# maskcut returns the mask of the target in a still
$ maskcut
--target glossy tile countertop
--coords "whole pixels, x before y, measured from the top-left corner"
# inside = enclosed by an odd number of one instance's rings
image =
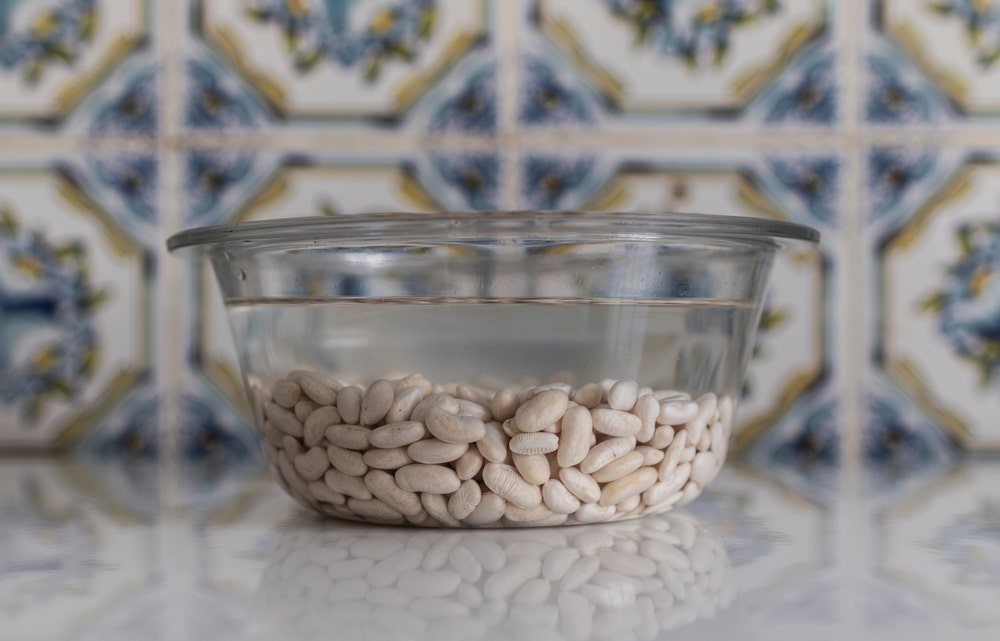
[[[268,478],[257,473],[230,471],[208,475],[187,470],[9,460],[0,463],[0,641],[44,640],[431,639],[605,639],[625,640],[680,639],[800,640],[829,639],[998,639],[1000,630],[1000,463],[967,463],[941,475],[886,487],[875,484],[797,492],[781,479],[733,466],[690,509],[625,523],[555,529],[453,532],[371,527],[315,519],[286,498]]]

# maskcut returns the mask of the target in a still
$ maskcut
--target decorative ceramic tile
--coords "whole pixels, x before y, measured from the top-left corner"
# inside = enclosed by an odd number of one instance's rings
[[[237,74],[276,118],[321,123],[354,120],[393,122],[403,119],[421,98],[435,91],[447,73],[468,55],[488,44],[492,30],[491,6],[484,0],[394,0],[327,2],[318,0],[290,3],[279,0],[192,0],[190,18],[195,37],[213,51],[218,60]]]
[[[615,111],[637,115],[669,115],[736,116],[776,83],[777,78],[794,66],[777,91],[786,98],[772,102],[769,120],[797,119],[817,123],[828,123],[833,115],[832,93],[829,89],[829,54],[823,53],[799,66],[798,60],[828,35],[833,2],[778,2],[771,0],[728,0],[720,2],[636,2],[621,0],[534,0],[529,14],[531,22],[548,42],[562,53]]]
[[[935,0],[931,2],[913,2],[906,0],[877,0],[873,6],[874,26],[895,48],[904,53],[955,107],[960,114],[973,116],[996,115],[1000,110],[1000,85],[996,82],[1000,75],[1000,17],[991,3],[977,0]],[[907,99],[901,95],[900,101]]]
[[[0,258],[3,262],[2,289],[3,340],[0,357],[0,402],[5,407],[0,423],[0,447],[73,449],[104,428],[128,432],[109,418],[120,403],[150,380],[153,322],[151,292],[153,271],[152,242],[157,242],[155,220],[156,159],[147,156],[123,154],[34,163],[4,161],[0,169]]]
[[[951,115],[951,105],[946,94],[923,73],[912,60],[897,48],[882,40],[876,40],[867,54],[863,70],[865,85],[864,103],[861,108],[865,122],[875,126],[898,125],[928,125],[940,123]]]
[[[0,474],[0,570],[0,614],[4,639],[100,639],[95,631],[121,627],[121,621],[129,619],[138,624],[131,630],[142,638],[160,638],[154,633],[161,624],[162,612],[144,607],[144,597],[152,592],[162,571],[153,533],[140,519],[113,501],[97,478],[105,472],[95,468],[71,467],[50,463],[5,461]],[[140,609],[147,615],[137,621],[129,615]],[[155,494],[148,494],[145,501],[155,503]]]
[[[997,335],[1000,318],[1000,282],[995,273],[1000,262],[1000,234],[995,209],[1000,192],[997,186],[1000,164],[993,156],[971,153],[874,150],[869,153],[870,161],[885,162],[897,168],[883,171],[896,189],[878,190],[871,196],[874,202],[888,201],[884,210],[869,212],[873,276],[871,286],[873,345],[873,364],[925,415],[950,444],[977,451],[1000,450],[1000,432],[994,419],[1000,409],[1000,397],[996,393],[1000,364]],[[879,409],[870,428],[899,421],[885,419],[888,410]],[[919,198],[894,201],[893,191],[920,193]],[[906,183],[933,182],[932,190]]]
[[[50,124],[62,121],[135,51],[147,46],[150,35],[151,2],[147,0],[53,0],[45,2],[24,2],[12,1],[0,3],[0,114],[0,122],[7,124]]]
[[[791,412],[798,403],[814,401],[814,392],[829,379],[831,364],[832,257],[838,243],[835,228],[839,224],[840,160],[834,155],[769,155],[758,161],[747,155],[742,162],[694,152],[686,160],[683,151],[674,150],[675,160],[613,158],[606,154],[562,155],[532,152],[522,158],[522,206],[532,208],[577,208],[619,211],[678,211],[734,214],[804,222],[823,226],[829,237],[824,248],[801,248],[778,256],[755,351],[741,402],[735,445],[739,452],[755,446],[766,431],[791,416],[796,427],[781,432],[782,439],[769,441],[768,460],[810,461],[824,467],[837,463],[836,423],[817,407],[807,412]]]

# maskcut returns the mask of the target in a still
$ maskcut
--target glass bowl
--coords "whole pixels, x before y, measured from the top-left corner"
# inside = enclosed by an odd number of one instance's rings
[[[283,489],[302,504],[326,515],[367,522],[439,527],[545,526],[619,520],[665,511],[695,499],[716,476],[726,457],[739,390],[750,357],[774,254],[789,243],[816,242],[819,234],[808,227],[757,219],[715,216],[602,213],[509,212],[485,214],[385,214],[277,220],[188,230],[169,239],[169,249],[195,246],[210,260],[224,297],[263,451]]]

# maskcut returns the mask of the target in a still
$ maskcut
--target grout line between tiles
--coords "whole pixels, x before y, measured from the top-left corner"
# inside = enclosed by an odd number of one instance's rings
[[[867,0],[856,0],[840,5],[843,12],[840,28],[844,35],[842,50],[845,56],[842,81],[845,95],[847,134],[850,146],[844,203],[846,211],[841,259],[845,262],[839,273],[836,319],[841,325],[837,354],[843,390],[843,424],[845,428],[841,446],[841,483],[837,533],[839,568],[850,587],[839,595],[843,611],[844,637],[862,628],[859,594],[863,584],[863,549],[866,526],[860,509],[861,445],[864,430],[861,397],[865,364],[863,315],[860,306],[866,304],[865,296],[849,295],[865,291],[864,254],[862,238],[865,133],[861,117],[864,101],[864,58]]]
[[[500,155],[500,207],[504,209],[516,209],[519,201],[519,164],[518,160],[517,119],[519,88],[518,50],[521,3],[516,0],[512,2],[496,2],[494,6],[497,13],[497,46],[498,68],[497,86],[498,96],[498,137],[493,141]],[[448,136],[438,138],[428,136],[421,146],[435,147],[439,144],[448,144]]]
[[[188,3],[155,2],[159,27],[158,51],[161,68],[160,106],[156,144],[159,167],[160,234],[157,240],[158,344],[163,351],[158,360],[160,379],[157,383],[161,396],[159,429],[161,448],[160,469],[162,494],[161,509],[169,515],[171,506],[177,503],[179,495],[176,453],[181,418],[177,398],[183,364],[181,306],[173,303],[183,289],[179,276],[182,262],[168,255],[165,245],[166,237],[180,226],[180,199],[179,152],[175,145],[181,105],[178,44],[184,36],[184,9]],[[177,564],[187,553],[186,528],[161,517],[159,521],[162,556],[170,561],[165,564],[164,577],[167,599],[163,634],[167,641],[180,641],[190,637],[181,596],[188,594],[194,579],[184,563]]]

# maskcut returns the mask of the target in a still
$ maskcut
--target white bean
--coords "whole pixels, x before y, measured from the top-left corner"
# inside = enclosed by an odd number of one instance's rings
[[[559,478],[568,491],[585,503],[595,503],[600,499],[601,491],[599,484],[589,475],[582,472],[576,468],[564,468],[560,471]]]
[[[461,520],[467,518],[478,506],[482,498],[482,493],[478,483],[473,480],[467,480],[462,482],[458,489],[451,496],[448,501],[448,511],[450,515],[456,519]]]
[[[454,471],[444,466],[419,464],[410,464],[397,470],[395,474],[396,483],[403,489],[412,492],[426,492],[440,494],[450,494],[458,489],[461,483]]]
[[[306,398],[296,402],[293,408],[293,412],[299,420],[299,421],[304,423],[308,416],[319,408],[317,404]]]
[[[660,410],[660,403],[651,395],[641,395],[636,403],[634,411],[641,421],[642,427],[636,436],[639,443],[647,443],[654,437],[656,426],[656,419],[658,418]]]
[[[541,492],[539,488],[522,478],[514,468],[508,465],[496,463],[490,463],[484,466],[483,475],[484,482],[489,489],[499,496],[522,508],[530,508],[541,504]]]
[[[561,481],[556,479],[551,479],[544,484],[542,491],[544,503],[554,512],[562,514],[570,514],[575,512],[579,508],[581,504],[579,499],[571,493]]]
[[[411,516],[416,515],[423,511],[422,505],[419,496],[412,491],[405,490],[399,487],[391,473],[381,470],[370,470],[364,477],[364,484],[373,495],[403,515]]]
[[[361,424],[368,426],[375,425],[384,419],[394,400],[394,387],[392,383],[382,378],[373,382],[363,396],[359,416]]]
[[[664,458],[658,468],[660,480],[666,480],[678,465],[681,454],[685,448],[687,443],[687,432],[681,431],[674,436],[673,442],[665,449]]]
[[[698,415],[699,407],[697,403],[689,400],[672,399],[674,400],[663,400],[660,405],[660,411],[657,418],[657,423],[674,426],[683,424],[692,420]]]
[[[541,504],[532,508],[521,508],[512,504],[508,504],[505,508],[504,518],[513,523],[531,523],[543,520],[553,516],[553,512],[544,504]]]
[[[591,474],[594,479],[600,483],[606,483],[615,481],[638,469],[643,466],[644,456],[640,452],[632,451],[618,458]]]
[[[324,454],[328,457],[328,462],[340,471],[351,476],[362,476],[367,472],[368,468],[361,453],[343,448],[335,445],[328,445]]]
[[[638,385],[633,381],[618,381],[612,386],[608,392],[608,405],[614,410],[631,411],[634,407],[638,397]]]
[[[675,435],[675,431],[673,427],[668,425],[658,425],[655,430],[653,437],[648,443],[649,446],[659,450],[663,450],[671,444]]]
[[[297,385],[290,381],[278,381],[271,390],[271,394],[274,399],[274,402],[286,409],[292,409],[299,400],[302,395],[302,389]]]
[[[367,433],[368,440],[372,446],[387,449],[407,446],[424,438],[427,434],[426,428],[422,423],[414,421],[400,421],[402,422],[389,423],[374,429]]]
[[[487,492],[483,494],[479,504],[473,512],[462,521],[469,526],[481,526],[493,524],[499,521],[502,517],[504,513],[506,505],[504,498],[491,492]]]
[[[598,406],[602,401],[604,392],[601,386],[596,383],[589,383],[580,388],[572,397],[575,402],[589,410]]]
[[[467,452],[458,459],[455,464],[455,470],[460,479],[464,481],[471,479],[478,475],[482,468],[484,460],[477,448],[469,448]]]
[[[584,503],[577,511],[574,515],[577,521],[584,523],[591,523],[609,520],[615,516],[616,510],[614,506],[605,506],[594,503]]]
[[[396,393],[384,419],[387,424],[405,421],[409,419],[413,410],[416,406],[424,397],[424,392],[419,386],[410,386],[401,389],[398,393]]]
[[[307,481],[315,481],[321,478],[330,466],[330,462],[323,448],[315,447],[295,457],[293,462],[296,470],[303,479]]]
[[[428,514],[443,525],[450,527],[461,527],[461,522],[453,517],[448,510],[448,500],[445,496],[440,494],[422,493],[420,497],[421,502]]]
[[[538,394],[519,407],[515,413],[514,419],[519,431],[524,432],[537,432],[559,420],[567,409],[569,400],[568,395],[564,391],[557,389],[549,389]]]
[[[428,410],[425,421],[428,431],[440,440],[451,443],[474,443],[485,436],[486,430],[484,422],[480,419],[472,416],[454,415],[438,407]]]
[[[559,447],[559,438],[556,434],[541,432],[536,433],[519,433],[512,437],[509,444],[509,449],[516,454],[529,455],[538,455],[556,451]]]
[[[309,492],[316,500],[334,505],[346,505],[346,495],[331,490],[327,484],[323,481],[318,481],[309,482],[308,487]]]
[[[658,465],[664,459],[664,451],[648,446],[640,445],[636,447],[635,451],[643,455],[643,465],[648,466]]]
[[[324,481],[330,490],[356,499],[365,500],[371,499],[373,496],[361,478],[347,475],[335,469],[329,469],[324,476]]]
[[[637,435],[642,428],[642,422],[638,417],[630,413],[612,409],[599,407],[591,411],[594,431],[613,436],[620,437]]]
[[[265,404],[264,409],[266,417],[271,424],[286,434],[296,438],[301,438],[303,435],[303,426],[294,413],[274,402]]]
[[[508,389],[504,389],[496,393],[491,402],[491,409],[494,419],[501,422],[513,417],[520,403],[519,403],[516,392]]]
[[[415,462],[427,464],[440,464],[455,461],[468,451],[470,445],[463,443],[450,443],[436,439],[428,439],[412,443],[407,449],[408,454]]]
[[[363,395],[363,391],[359,388],[355,386],[341,388],[337,395],[337,408],[344,421],[349,424],[357,424],[360,419],[360,414]]]
[[[580,465],[580,471],[589,474],[600,469],[616,459],[632,451],[636,444],[634,437],[614,437],[601,442],[593,447]]]
[[[339,412],[335,406],[321,406],[310,414],[305,421],[305,430],[313,432],[318,431],[322,432],[329,426],[342,423],[342,418]]]
[[[482,439],[476,442],[477,448],[485,460],[495,463],[503,463],[507,460],[508,454],[508,446],[509,438],[502,428],[500,424],[496,422],[490,422],[485,425],[485,433]]]
[[[363,456],[363,460],[365,464],[372,468],[387,470],[394,470],[413,462],[407,453],[405,448],[401,448],[383,449],[374,449],[364,452]]]
[[[657,470],[650,468],[640,468],[624,477],[609,483],[603,487],[601,497],[598,502],[600,506],[613,506],[630,497],[643,492],[651,487],[658,480]]]
[[[593,435],[593,426],[591,414],[585,407],[575,406],[567,409],[562,419],[561,430],[557,459],[559,467],[569,467],[580,464],[587,455],[590,449],[590,440]]]
[[[322,406],[326,406],[333,405],[337,400],[337,391],[341,386],[337,382],[315,373],[302,370],[298,370],[289,374],[289,379],[295,381],[300,387],[303,393],[316,403]]]
[[[536,486],[544,484],[550,477],[550,468],[548,458],[543,454],[533,455],[513,454],[512,458],[514,465],[524,480]]]
[[[299,440],[286,434],[282,438],[281,445],[290,460],[293,460],[305,451],[302,446]]]
[[[343,424],[329,426],[325,431],[325,437],[332,444],[351,450],[362,451],[368,449],[370,429],[355,425]]]
[[[404,521],[402,514],[382,501],[374,498],[367,500],[362,500],[354,498],[350,498],[347,503],[347,507],[358,516],[367,519],[395,523],[399,523]]]
[[[695,456],[691,464],[691,480],[697,483],[703,487],[713,480],[718,470],[717,461],[715,455],[710,451],[702,451]]]

